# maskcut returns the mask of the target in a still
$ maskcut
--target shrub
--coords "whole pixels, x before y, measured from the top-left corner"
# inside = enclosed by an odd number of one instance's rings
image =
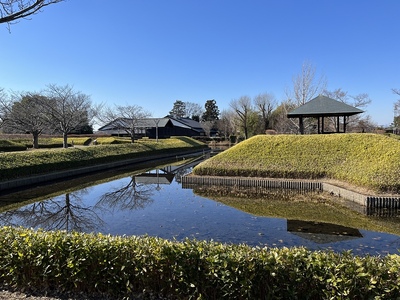
[[[14,141],[6,140],[0,140],[0,152],[7,152],[18,151],[22,151],[26,150],[26,146],[25,145]]]
[[[0,231],[0,284],[5,287],[46,292],[55,289],[61,292],[71,292],[120,298],[143,292],[168,296],[174,299],[370,299],[394,299],[400,296],[400,259],[398,255],[390,255],[383,257],[363,257],[353,256],[350,252],[338,253],[319,251],[313,252],[303,248],[264,248],[191,240],[186,240],[182,242],[170,241],[152,237],[124,237],[95,234],[35,231],[21,228],[3,227]]]

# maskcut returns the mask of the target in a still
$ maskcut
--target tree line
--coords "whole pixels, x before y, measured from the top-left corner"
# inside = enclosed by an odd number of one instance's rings
[[[82,92],[76,91],[70,85],[62,86],[50,84],[42,92],[14,92],[7,94],[4,89],[0,89],[0,130],[4,133],[27,133],[32,135],[33,141],[33,148],[38,148],[38,139],[41,134],[61,134],[63,138],[63,146],[68,148],[67,139],[68,134],[92,134],[94,124],[105,125],[109,123],[120,124],[121,129],[134,141],[139,129],[138,124],[139,120],[151,117],[151,113],[147,111],[141,106],[134,104],[122,106],[105,107],[104,104],[93,104],[90,97]],[[315,78],[315,68],[309,63],[304,63],[300,74],[293,78],[293,86],[285,92],[286,96],[284,100],[279,103],[272,93],[265,92],[252,97],[245,95],[231,100],[227,109],[220,110],[215,99],[206,100],[203,106],[197,103],[179,100],[175,101],[169,115],[178,118],[188,118],[199,122],[208,136],[220,136],[226,139],[231,136],[246,138],[259,134],[264,134],[268,131],[280,133],[298,133],[299,127],[296,121],[287,118],[287,113],[321,94],[359,108],[364,108],[372,101],[366,93],[352,95],[340,88],[330,91],[326,90],[326,81],[323,77]],[[367,132],[377,128],[369,116],[357,115],[346,119],[346,126],[349,130]],[[305,128],[307,133],[316,133],[316,120],[310,118],[305,121]],[[394,105],[395,113],[393,126],[399,126],[400,99]],[[325,126],[327,130],[336,128],[337,118],[326,118]],[[393,93],[400,96],[399,89],[393,89]]]
[[[204,109],[198,104],[176,100],[170,114],[176,116],[189,118],[200,121],[207,134],[216,133],[226,138],[233,135],[240,136],[245,139],[256,134],[263,134],[268,131],[280,133],[298,133],[299,125],[295,120],[287,118],[287,114],[294,109],[308,102],[318,95],[323,95],[359,108],[365,108],[372,102],[367,93],[352,95],[340,88],[330,91],[326,88],[327,82],[324,76],[317,78],[315,67],[309,62],[304,62],[301,71],[292,81],[292,88],[285,90],[285,100],[278,102],[273,93],[267,92],[261,93],[252,97],[244,95],[230,101],[229,107],[220,112],[215,100],[207,100]],[[370,116],[363,116],[357,115],[346,119],[346,128],[356,131],[371,131],[378,126],[372,122]],[[305,123],[306,133],[315,133],[317,129],[316,119],[306,119]],[[337,118],[325,118],[325,130],[335,131]]]
[[[90,96],[75,90],[70,85],[62,86],[51,84],[43,92],[27,92],[19,93],[15,92],[10,95],[5,93],[4,89],[0,89],[0,127],[3,133],[18,133],[31,134],[33,139],[33,148],[38,148],[39,143],[38,141],[41,134],[63,134],[63,147],[67,149],[67,135],[73,133],[93,133],[93,129],[91,123],[95,115],[96,110],[92,103]]]

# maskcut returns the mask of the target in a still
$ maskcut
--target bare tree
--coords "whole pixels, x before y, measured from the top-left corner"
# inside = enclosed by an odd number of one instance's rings
[[[324,76],[320,76],[319,78],[316,78],[316,68],[310,62],[306,61],[302,64],[302,68],[300,73],[292,79],[293,86],[293,90],[286,90],[286,99],[283,107],[294,109],[306,103],[311,100],[315,97],[322,93],[326,86],[326,80]],[[282,126],[288,128],[299,127],[295,120],[291,118],[287,118],[286,122],[291,123]],[[307,123],[303,125],[310,128],[313,127],[313,121],[315,120],[308,119]]]
[[[206,134],[209,138],[211,135],[211,131],[213,128],[215,124],[215,121],[204,121],[200,122],[201,127],[203,128],[206,133]]]
[[[92,104],[89,96],[80,92],[73,91],[73,87],[68,85],[64,86],[58,86],[53,84],[48,86],[43,99],[46,99],[42,103],[47,112],[46,113],[49,124],[53,124],[55,130],[60,131],[63,135],[63,147],[67,149],[68,145],[67,140],[68,134],[77,128],[87,123],[93,116]]]
[[[200,117],[202,116],[204,110],[203,109],[200,104],[191,102],[185,102],[185,117],[189,118],[193,120],[200,121]]]
[[[293,83],[293,92],[295,104],[298,106],[303,105],[319,94],[325,89],[326,85],[326,80],[324,76],[321,76],[318,80],[315,76],[316,70],[314,66],[309,62],[303,62],[301,73],[292,79]]]
[[[256,108],[257,109],[261,116],[263,134],[270,127],[271,115],[274,108],[275,110],[276,102],[275,98],[272,94],[266,93],[265,93],[257,95],[254,99],[254,103]]]
[[[5,129],[10,132],[25,133],[30,133],[33,138],[33,148],[39,148],[39,136],[48,126],[46,114],[43,104],[46,100],[40,94],[14,94],[15,99],[10,107],[7,123]]]
[[[220,115],[220,117],[218,121],[217,122],[217,126],[219,131],[224,137],[226,139],[231,135],[235,134],[236,130],[235,129],[235,124],[234,120],[235,116],[235,113],[230,110],[223,110]]]
[[[347,91],[344,91],[340,88],[332,91],[323,90],[323,94],[331,98],[342,102],[357,108],[364,108],[368,106],[372,101],[367,93],[361,93],[355,96],[349,95]],[[345,117],[345,126],[351,129],[360,128],[362,131],[366,131],[368,128],[368,131],[375,126],[371,120],[370,116],[357,115],[353,115],[355,116]],[[337,128],[337,118],[329,118],[332,128]],[[326,125],[329,126],[329,124]]]
[[[397,131],[400,127],[400,99],[398,99],[394,104],[394,116],[393,125],[395,128],[397,134]],[[400,89],[392,89],[392,92],[397,95],[400,96]]]
[[[151,114],[143,109],[141,106],[135,105],[122,106],[116,105],[114,109],[109,108],[104,111],[101,118],[103,122],[114,123],[115,126],[127,133],[130,137],[132,143],[134,143],[136,134],[139,130],[138,126],[140,121],[141,120],[147,118],[151,116]]]
[[[273,129],[280,133],[296,133],[298,130],[298,124],[290,119],[287,118],[287,116],[288,112],[292,111],[296,107],[294,103],[289,100],[285,100],[287,101],[282,101],[280,105],[278,105],[271,115],[271,123],[273,123]]]
[[[64,1],[65,0],[0,0],[0,23],[7,23],[9,25],[14,23],[21,19],[25,19],[39,12],[46,6]]]
[[[251,98],[248,96],[242,96],[238,99],[235,99],[230,102],[230,106],[234,111],[237,115],[239,119],[239,126],[243,129],[246,140],[248,138],[249,120],[250,112],[252,111],[252,107]]]
[[[11,108],[11,104],[8,97],[5,92],[3,88],[0,88],[0,128],[2,128],[6,121]]]

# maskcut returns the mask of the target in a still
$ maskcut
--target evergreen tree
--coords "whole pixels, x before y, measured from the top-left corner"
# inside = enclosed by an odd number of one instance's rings
[[[219,120],[219,110],[215,100],[214,99],[212,100],[207,100],[205,104],[205,111],[202,116],[202,121],[214,121]]]
[[[181,117],[179,118],[185,117],[186,113],[186,105],[183,101],[179,100],[176,100],[173,106],[173,109],[168,113],[171,115],[175,117]]]

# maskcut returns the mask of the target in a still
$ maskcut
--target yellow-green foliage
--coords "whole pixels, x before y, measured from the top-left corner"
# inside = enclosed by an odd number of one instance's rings
[[[206,145],[191,139],[187,140],[175,138],[171,139],[161,140],[158,142],[151,140],[141,141],[140,143],[128,144],[102,145],[61,149],[63,148],[56,149],[33,151],[2,153],[0,156],[0,180],[5,180],[18,177],[22,177],[37,174],[91,165],[119,160],[128,159],[160,153],[172,153],[176,151],[207,147]]]
[[[68,137],[67,142],[68,144],[79,145],[86,145],[90,142],[91,138],[85,137]],[[59,137],[57,138],[39,138],[40,145],[41,144],[45,145],[48,144],[58,144],[62,145],[63,143],[63,138]]]
[[[171,299],[398,299],[400,295],[400,260],[398,255],[356,257],[349,252],[339,253],[320,251],[310,251],[304,248],[263,248],[203,241],[187,240],[181,242],[169,241],[152,237],[124,237],[94,234],[37,231],[19,228],[3,227],[0,230],[0,287],[10,287],[27,291],[33,290],[37,293],[55,290],[60,292],[87,293],[93,297],[102,295],[111,299],[129,298],[143,291]]]
[[[19,151],[26,150],[26,146],[24,144],[11,140],[0,140],[0,152],[7,151]]]
[[[253,137],[200,164],[194,169],[194,173],[200,175],[247,176],[315,179],[330,178],[373,189],[380,192],[400,192],[400,141],[382,135],[372,134],[332,134],[330,135],[266,135]]]
[[[131,139],[130,138],[118,137],[99,137],[95,139],[97,143],[102,145],[113,144],[118,144],[131,143]]]

